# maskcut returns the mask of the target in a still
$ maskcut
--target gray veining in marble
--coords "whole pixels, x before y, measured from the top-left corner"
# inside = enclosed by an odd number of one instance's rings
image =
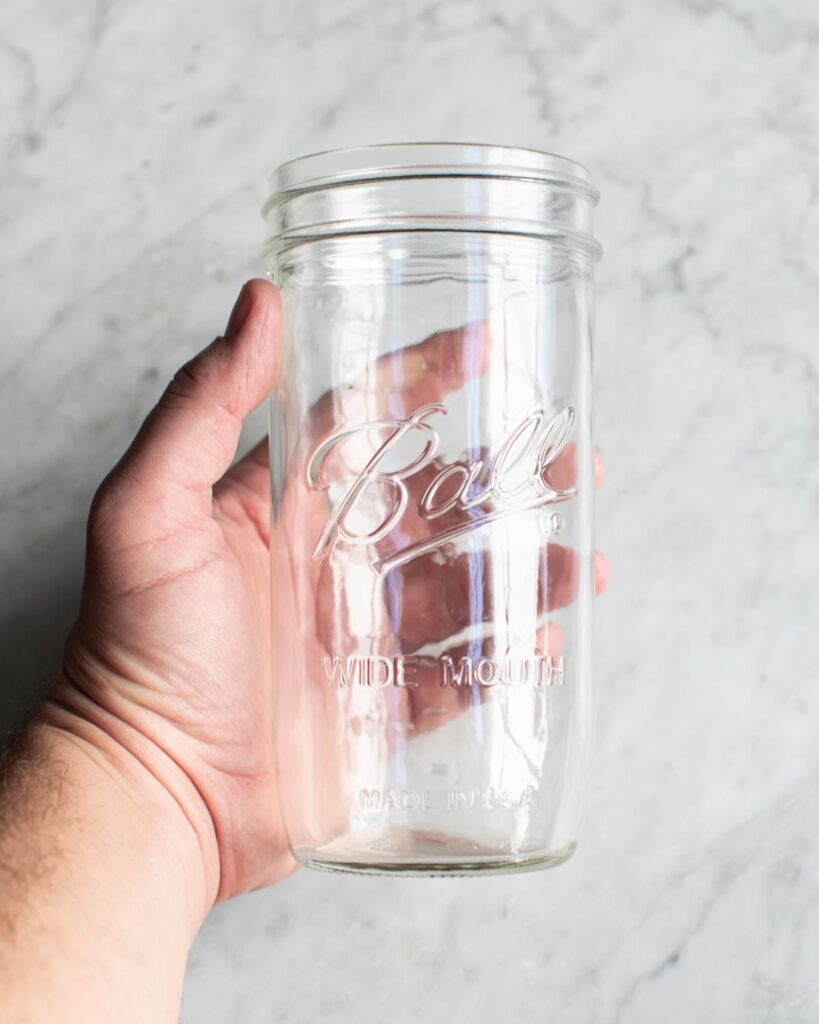
[[[215,910],[192,952],[182,1017],[190,1024],[424,1021],[458,1024],[558,1021],[562,1024],[813,1024],[819,1020],[819,718],[817,608],[817,327],[819,317],[819,8],[813,0],[550,0],[211,2],[6,0],[0,10],[0,317],[1,723],[11,724],[55,665],[80,581],[84,517],[91,494],[177,365],[220,330],[241,280],[259,272],[260,203],[267,171],[282,158],[336,145],[427,139],[510,142],[562,152],[588,163],[601,190],[597,366],[598,434],[610,477],[599,503],[600,540],[615,566],[611,591],[600,604],[597,624],[598,750],[581,845],[572,863],[542,875],[475,881],[356,880],[302,873],[273,889]]]

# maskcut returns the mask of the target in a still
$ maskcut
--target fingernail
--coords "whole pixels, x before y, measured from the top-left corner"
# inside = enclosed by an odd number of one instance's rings
[[[225,330],[224,337],[229,341],[234,339],[241,329],[245,322],[253,304],[252,294],[246,283],[242,288],[232,310]]]
[[[605,464],[599,450],[596,450],[594,456],[595,488],[599,489],[605,481],[606,471]]]
[[[599,551],[595,551],[595,589],[597,594],[601,594],[607,587],[610,579],[610,565],[605,555]]]

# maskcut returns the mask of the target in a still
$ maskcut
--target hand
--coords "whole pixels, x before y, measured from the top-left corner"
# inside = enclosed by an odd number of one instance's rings
[[[244,418],[265,399],[276,383],[280,313],[278,291],[266,281],[252,280],[242,290],[223,336],[216,340],[176,374],[129,449],[96,493],[89,518],[86,574],[80,614],[66,645],[62,681],[53,701],[81,719],[94,722],[147,765],[174,794],[201,847],[207,888],[206,904],[276,881],[294,867],[279,815],[273,755],[270,671],[269,498],[266,443],[230,469]]]
[[[81,720],[94,722],[143,762],[174,795],[201,848],[210,903],[275,881],[294,868],[282,820],[274,757],[269,568],[269,486],[266,442],[230,469],[243,420],[276,386],[281,311],[277,289],[258,279],[243,288],[224,334],[178,372],[122,460],[99,488],[89,518],[87,570],[80,615],[66,646],[62,683],[54,698],[55,714],[62,707]],[[399,369],[393,359],[379,360],[372,370],[388,392],[395,372],[406,408],[439,398],[463,383],[465,370],[447,355],[464,348],[443,331],[401,352]],[[277,614],[315,620],[280,629],[280,635],[310,637],[315,650],[299,653],[320,665],[324,624],[332,617],[319,598],[338,589],[315,579],[311,594],[287,594],[295,575],[279,560],[276,566]],[[317,536],[317,530],[293,530],[295,523],[326,517],[326,498],[300,489],[285,494],[281,530],[291,533],[291,549],[298,551],[298,538]],[[430,639],[428,629],[450,628],[425,601],[409,602],[399,625],[399,642],[410,649]],[[338,394],[328,393],[312,409],[310,433],[321,436],[323,420],[357,419]],[[561,592],[552,577],[572,578],[570,551],[549,544],[550,597]],[[427,722],[424,687],[407,697],[406,713],[423,730],[441,722]],[[332,562],[313,562],[315,574],[332,572]],[[598,590],[605,585],[606,565],[598,561]],[[412,588],[418,569],[406,568],[405,586]],[[325,701],[326,689],[298,698]],[[411,484],[422,489],[429,480],[420,474]],[[286,666],[287,651],[278,651],[278,667]],[[559,603],[571,601],[571,588],[565,589]],[[565,462],[553,471],[573,472]],[[320,750],[300,754],[321,757]]]
[[[274,535],[269,535],[269,486],[266,442],[231,468],[243,420],[276,386],[280,319],[279,293],[264,281],[250,281],[241,292],[225,333],[177,374],[124,457],[98,490],[89,519],[86,575],[79,618],[68,639],[59,683],[12,755],[0,763],[0,1016],[28,1020],[176,1020],[187,950],[206,912],[217,900],[275,881],[295,867],[282,819],[274,756],[274,680],[306,635],[313,647],[299,647],[301,662],[316,665],[341,605],[320,598],[333,590],[334,559],[314,563],[298,576],[305,591],[289,591],[296,578],[288,564],[326,521],[327,499],[296,484],[286,487]],[[435,386],[444,394],[463,380],[452,353],[463,352],[465,329],[443,331],[372,365],[394,404],[413,405],[413,380],[427,397]],[[452,627],[424,599],[386,610],[394,642],[407,651]],[[433,728],[460,710],[440,705],[440,692],[422,687],[404,695],[403,720],[413,730]],[[324,394],[305,419],[305,432],[322,438],[340,422],[362,418],[347,405],[356,388]],[[547,590],[543,612],[572,598],[572,556],[550,544],[545,548]],[[333,786],[323,784],[322,769],[335,766],[319,749],[293,752],[297,766],[309,765],[323,799],[333,801]],[[326,702],[328,687],[287,686],[289,698]],[[280,634],[294,638],[271,655],[270,622],[275,611]],[[568,484],[574,473],[569,450],[553,468]],[[409,520],[407,539],[424,541],[424,523]],[[272,609],[268,547],[273,549],[276,607]],[[419,567],[411,563],[401,580],[410,593]],[[606,583],[606,563],[598,560],[598,591]],[[325,715],[306,717],[333,725],[332,701]],[[426,478],[419,475],[411,484],[414,502]],[[547,627],[543,647],[560,641]],[[378,554],[391,555],[388,535]]]

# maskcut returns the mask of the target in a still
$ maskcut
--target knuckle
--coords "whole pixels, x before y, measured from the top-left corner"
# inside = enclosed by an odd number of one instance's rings
[[[167,386],[158,404],[162,407],[175,407],[190,400],[201,386],[202,374],[201,367],[197,357],[188,361],[178,370]]]
[[[112,472],[102,482],[93,496],[89,512],[88,523],[88,531],[90,539],[97,543],[103,543],[119,531],[125,517],[123,513],[125,505],[122,485],[117,476]]]
[[[94,522],[107,517],[110,513],[114,488],[110,474],[100,484],[94,494],[91,503],[89,515],[90,520]]]
[[[225,357],[225,339],[219,336],[209,346],[181,366],[167,386],[159,402],[160,407],[175,408],[188,403],[207,392],[214,378],[223,368]]]

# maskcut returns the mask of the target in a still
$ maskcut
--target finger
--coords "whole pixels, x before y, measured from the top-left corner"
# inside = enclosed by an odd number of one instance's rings
[[[494,637],[485,637],[477,650],[473,645],[461,644],[447,650],[441,659],[419,657],[412,679],[412,686],[406,691],[409,699],[410,726],[415,734],[433,730],[448,722],[473,704],[487,702],[497,691],[498,685],[487,686],[475,683],[474,669],[479,659],[488,658],[502,663],[509,655],[517,665],[513,681],[521,686],[527,683],[537,685],[538,677],[535,658],[559,658],[563,643],[563,632],[557,624],[547,620],[527,638],[521,638],[511,647],[499,651]]]
[[[440,401],[467,381],[481,376],[487,370],[490,347],[490,337],[487,321],[475,321],[454,329],[438,331],[420,342],[382,357],[374,363],[371,383],[377,391],[393,393],[403,401],[406,410],[413,412],[417,404]]]
[[[487,369],[491,345],[487,321],[474,321],[457,328],[438,331],[419,342],[381,355],[370,364],[354,379],[343,386],[325,392],[315,404],[309,427],[311,438],[322,435],[342,424],[359,419],[374,419],[388,414],[393,418],[401,418],[425,404],[438,402],[470,380],[481,376]]]
[[[538,628],[535,650],[538,654],[555,658],[559,657],[563,649],[564,635],[562,628],[556,623],[548,621]]]
[[[599,490],[602,486],[605,480],[606,472],[605,464],[602,457],[598,451],[595,451],[594,458],[595,482],[595,489]]]
[[[439,401],[467,380],[485,372],[489,349],[485,322],[475,322],[456,329],[437,332],[417,344],[380,356],[356,382],[354,389],[359,392],[359,401],[363,403],[368,393],[380,398],[381,411],[385,410],[391,396],[393,406],[398,392],[405,410],[425,402]],[[226,473],[224,481],[226,488],[235,482],[260,494],[268,488],[268,442],[264,438]],[[315,435],[317,427],[338,424],[337,414],[343,390],[326,392],[316,403],[311,425]],[[349,415],[352,411],[348,406],[344,412]]]
[[[610,578],[610,564],[606,556],[601,551],[595,551],[595,590],[597,595],[601,594],[607,589]]]
[[[271,505],[270,476],[268,464],[268,438],[265,437],[224,475],[213,488],[213,506],[218,518],[224,517],[235,522],[250,523],[255,527],[256,533],[265,546],[269,546],[271,526]]]
[[[488,362],[489,344],[488,325],[482,320],[459,327],[436,332],[420,342],[380,356],[350,382],[344,381],[321,396],[304,422],[286,473],[287,485],[283,494],[284,522],[298,525],[289,538],[308,559],[311,553],[302,551],[306,532],[310,535],[310,548],[314,545],[328,514],[326,494],[305,488],[301,462],[320,440],[343,425],[388,417],[399,419],[426,403],[441,400],[447,393],[484,372]],[[256,452],[252,457],[256,468],[244,466],[236,472],[245,481],[254,480],[256,488],[260,485],[259,458]],[[332,454],[328,461],[331,467],[336,461],[348,469],[353,447],[349,444]],[[316,587],[321,574],[321,565],[315,564],[311,579]]]
[[[577,553],[570,548],[550,542],[540,552],[527,582],[517,576],[522,567],[520,562],[486,550],[462,552],[443,562],[434,554],[421,556],[391,572],[390,583],[385,589],[385,598],[392,628],[402,650],[415,653],[430,644],[452,641],[466,630],[481,625],[502,628],[508,640],[533,634],[544,614],[573,604],[577,594],[581,561]]]
[[[212,487],[228,468],[235,453],[243,420],[273,389],[278,371],[278,348],[281,318],[279,293],[269,282],[251,279],[242,289],[225,332],[179,371],[142,427],[116,471],[125,480],[138,479],[144,494],[151,493],[158,499],[183,491],[203,502],[210,502]]]
[[[412,652],[449,640],[480,623],[502,625],[511,636],[528,635],[546,613],[570,606],[576,600],[580,580],[581,558],[573,549],[551,542],[540,551],[537,577],[531,578],[529,606],[520,591],[523,581],[509,587],[499,583],[499,576],[509,576],[514,566],[507,566],[503,558],[488,551],[461,553],[442,564],[436,557],[422,556],[392,572],[390,585],[384,591],[393,630],[402,650]],[[610,573],[609,562],[601,552],[595,552],[595,592],[600,594],[607,588]],[[514,610],[507,604],[509,591],[516,593]]]
[[[240,498],[263,503],[266,510],[269,499],[270,483],[268,437],[265,436],[241,459],[234,464],[214,488],[214,498],[223,501],[235,495]]]
[[[543,478],[547,484],[557,491],[570,490],[575,484],[577,476],[577,445],[571,442],[548,467],[543,474]],[[602,486],[605,478],[605,465],[598,451],[594,452],[594,471],[595,489],[599,490]]]

